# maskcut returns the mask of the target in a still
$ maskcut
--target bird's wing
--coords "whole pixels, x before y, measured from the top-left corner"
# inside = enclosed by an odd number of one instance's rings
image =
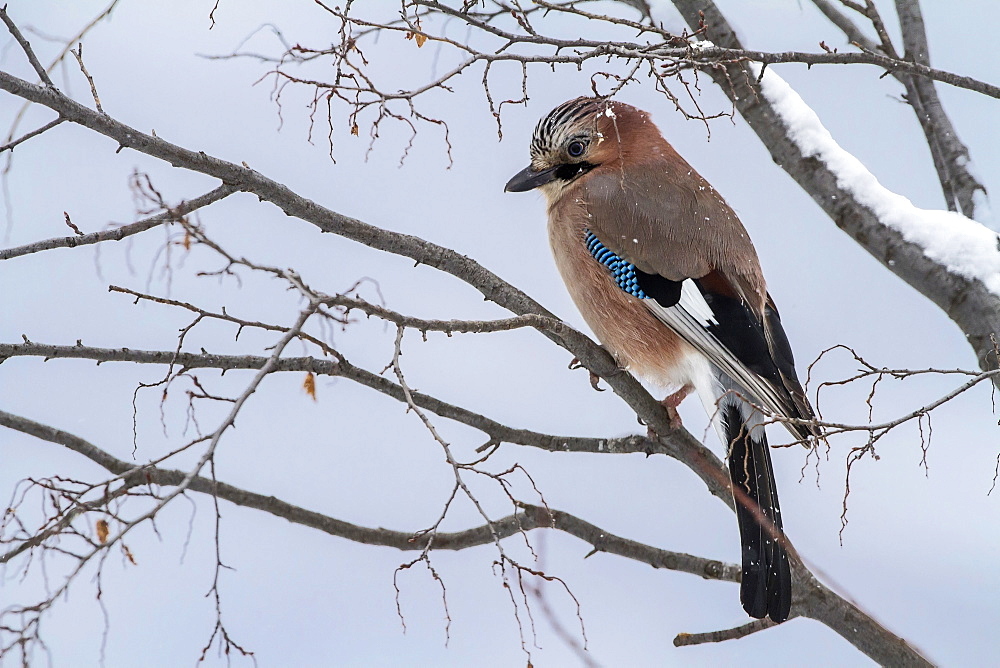
[[[718,193],[680,157],[669,160],[660,160],[630,172],[627,181],[618,169],[601,167],[586,175],[586,207],[589,214],[589,227],[607,247],[645,272],[676,281],[704,276],[713,271],[719,272],[742,299],[747,301],[761,320],[766,298],[766,287],[753,244],[735,213]]]
[[[814,416],[795,373],[793,357],[778,314],[768,296],[753,245],[734,212],[693,169],[682,174],[663,173],[662,166],[640,171],[626,182],[613,169],[588,175],[586,204],[590,231],[612,252],[636,266],[639,283],[648,298],[642,301],[653,314],[747,391],[755,401],[778,416],[808,419]],[[806,427],[788,424],[795,437],[806,438],[814,431]]]
[[[791,352],[776,312],[768,306],[767,312],[776,341],[783,342],[777,361],[772,353],[764,326],[741,298],[718,291],[719,275],[714,272],[701,279],[684,279],[677,290],[676,283],[660,276],[638,271],[638,284],[647,298],[642,302],[661,321],[751,395],[750,398],[777,416],[808,419],[812,416],[795,375]],[[789,424],[788,428],[797,438],[807,438],[811,433],[807,428]],[[802,401],[796,401],[796,394],[801,395]]]
[[[779,373],[782,384],[788,392],[796,409],[797,416],[806,419],[812,419],[816,417],[796,373],[793,354],[789,342],[782,326],[779,313],[770,295],[768,293],[764,314],[764,330],[767,344]],[[807,429],[814,436],[821,436],[821,431],[818,427],[812,426]]]

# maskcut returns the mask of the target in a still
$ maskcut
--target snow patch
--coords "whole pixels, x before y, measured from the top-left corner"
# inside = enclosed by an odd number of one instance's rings
[[[916,207],[906,198],[883,187],[872,173],[856,158],[838,145],[816,114],[786,82],[771,69],[766,69],[761,82],[762,93],[769,100],[788,128],[790,137],[806,157],[817,157],[836,175],[838,186],[850,192],[863,205],[871,209],[883,224],[901,233],[904,239],[921,247],[926,257],[944,266],[949,271],[969,279],[979,280],[994,294],[1000,295],[1000,237],[987,227],[958,213],[942,210],[926,210]],[[760,64],[751,64],[754,74],[760,78]]]

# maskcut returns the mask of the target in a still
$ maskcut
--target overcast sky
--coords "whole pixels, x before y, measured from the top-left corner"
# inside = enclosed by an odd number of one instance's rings
[[[586,332],[549,257],[541,195],[503,193],[504,182],[527,164],[529,136],[537,119],[558,103],[590,91],[589,71],[531,69],[527,105],[505,105],[501,141],[481,87],[481,69],[425,100],[423,112],[448,121],[452,163],[440,127],[424,123],[402,165],[410,130],[387,120],[369,154],[370,117],[361,116],[357,138],[336,106],[333,163],[319,121],[309,143],[309,89],[287,87],[276,106],[268,66],[252,60],[207,60],[198,55],[229,53],[262,24],[274,24],[290,42],[323,48],[340,27],[312,2],[221,1],[211,29],[212,0],[157,3],[123,0],[112,16],[86,36],[83,55],[107,113],[141,130],[255,169],[335,211],[450,247],[477,260]],[[786,529],[802,555],[823,580],[943,665],[987,665],[997,657],[1000,616],[1000,492],[988,497],[1000,449],[989,388],[980,387],[936,411],[925,470],[916,426],[901,427],[853,469],[847,529],[840,535],[846,456],[862,435],[835,438],[817,466],[798,448],[773,452]],[[230,634],[265,666],[513,666],[527,663],[508,595],[494,571],[495,547],[432,556],[446,587],[451,634],[447,646],[440,588],[422,568],[399,574],[401,626],[393,584],[394,569],[415,555],[354,543],[222,502],[222,614]],[[975,368],[974,353],[948,317],[861,250],[777,167],[741,118],[689,122],[645,82],[627,87],[618,99],[650,111],[668,140],[726,197],[750,231],[804,377],[807,364],[836,343],[850,346],[875,365],[897,368]],[[440,448],[402,404],[345,380],[319,379],[316,403],[303,394],[301,373],[269,377],[219,445],[218,479],[364,526],[416,531],[435,522],[452,484]],[[220,268],[219,258],[202,248],[164,258],[165,231],[155,230],[126,243],[42,253],[0,263],[0,340],[171,350],[188,314],[107,292],[112,283],[253,319],[290,325],[300,305],[278,282],[245,273],[243,284],[195,275]],[[676,633],[718,630],[746,622],[735,584],[711,582],[602,554],[584,559],[591,547],[565,534],[535,532],[530,535],[542,569],[565,580],[580,603],[591,659],[603,666],[718,665],[868,665],[866,657],[817,622],[800,618],[737,642],[673,648]],[[101,609],[90,569],[41,626],[53,664],[126,666],[176,666],[195,662],[214,625],[214,511],[208,498],[179,499],[125,540],[138,565],[114,553],[103,568]],[[585,371],[568,371],[569,354],[535,333],[522,331],[477,336],[406,335],[402,361],[409,385],[516,427],[570,435],[618,436],[644,429],[612,392],[592,392]],[[497,472],[519,462],[531,475],[547,503],[619,535],[663,548],[736,563],[739,547],[735,518],[684,466],[662,457],[557,454],[505,444],[490,467]],[[86,233],[139,218],[128,175],[143,171],[171,202],[204,194],[218,184],[133,152],[68,123],[17,148],[4,197],[3,247],[66,234],[63,211]],[[334,294],[369,276],[361,294],[420,317],[475,319],[508,316],[471,288],[437,271],[326,234],[246,195],[236,195],[197,214],[211,238],[257,263],[294,268],[315,287]],[[163,368],[18,358],[0,364],[0,408],[73,432],[121,458],[145,462],[185,443],[185,386],[178,385],[160,412],[160,390],[139,391],[133,451],[133,395],[138,384],[158,381]],[[930,157],[900,84],[871,67],[774,66],[814,108],[839,144],[862,160],[885,186],[927,209],[944,206]],[[1000,67],[981,47],[994,41],[1000,7],[982,0],[955,12],[948,3],[924,2],[933,65],[998,84]],[[817,51],[819,41],[842,47],[844,38],[805,0],[720,1],[748,48]],[[55,475],[100,481],[103,471],[58,446],[0,431],[0,495],[11,498],[19,480]],[[988,189],[1000,184],[996,100],[939,85],[940,94]],[[526,644],[537,667],[581,663],[554,626],[581,640],[574,604],[557,586],[547,583],[533,608],[538,648],[521,608]],[[42,36],[70,36],[107,4],[102,1],[12,0],[7,9],[48,63],[60,47]],[[374,72],[398,88],[449,68],[456,55],[392,35],[365,47]],[[394,330],[360,317],[332,341],[352,363],[378,373],[391,359]],[[954,388],[954,378],[884,382],[874,402],[874,420],[895,418]],[[278,338],[207,323],[189,335],[186,350],[260,354]],[[3,572],[2,605],[31,602],[65,575],[68,561],[35,562],[23,582],[16,563]],[[822,414],[841,423],[865,421],[868,386],[824,392]],[[437,418],[435,424],[461,457],[471,460],[484,435]],[[493,518],[509,514],[510,505],[491,480],[469,479]],[[857,365],[836,353],[815,367],[812,384],[847,377]],[[497,67],[491,78],[497,100],[520,96],[519,67]],[[252,375],[200,372],[212,393],[237,395]],[[85,104],[93,101],[74,63],[56,71],[55,82]],[[0,59],[3,70],[34,80],[22,54],[7,38]],[[724,97],[703,77],[698,102],[708,114],[729,110]],[[471,505],[461,501],[443,523],[447,531],[479,524]],[[706,432],[701,406],[694,400],[681,406],[686,426],[698,437]],[[248,41],[246,49],[278,55],[281,44],[265,29]],[[214,429],[227,407],[201,406],[201,429]],[[0,95],[0,127],[7,128],[21,104]],[[27,130],[51,119],[51,112],[31,108],[20,126]],[[513,491],[528,503],[539,499],[522,476]],[[529,564],[531,555],[510,538],[510,551]],[[306,71],[317,78],[333,76],[326,64]],[[572,35],[578,23],[552,28]]]

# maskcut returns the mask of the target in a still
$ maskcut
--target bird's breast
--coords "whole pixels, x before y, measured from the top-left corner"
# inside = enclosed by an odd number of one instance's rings
[[[698,355],[693,349],[652,315],[641,299],[625,292],[615,281],[610,269],[595,258],[586,245],[588,226],[593,224],[584,201],[575,198],[563,197],[549,207],[549,239],[557,267],[577,308],[598,339],[616,358],[623,367],[651,382],[664,387],[689,384],[692,373],[692,356]]]

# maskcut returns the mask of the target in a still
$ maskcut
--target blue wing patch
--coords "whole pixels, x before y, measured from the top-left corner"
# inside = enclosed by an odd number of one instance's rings
[[[585,244],[591,255],[599,262],[605,265],[611,272],[613,277],[620,289],[631,295],[641,299],[650,298],[639,285],[639,277],[635,266],[617,255],[603,244],[591,230],[585,230]]]

